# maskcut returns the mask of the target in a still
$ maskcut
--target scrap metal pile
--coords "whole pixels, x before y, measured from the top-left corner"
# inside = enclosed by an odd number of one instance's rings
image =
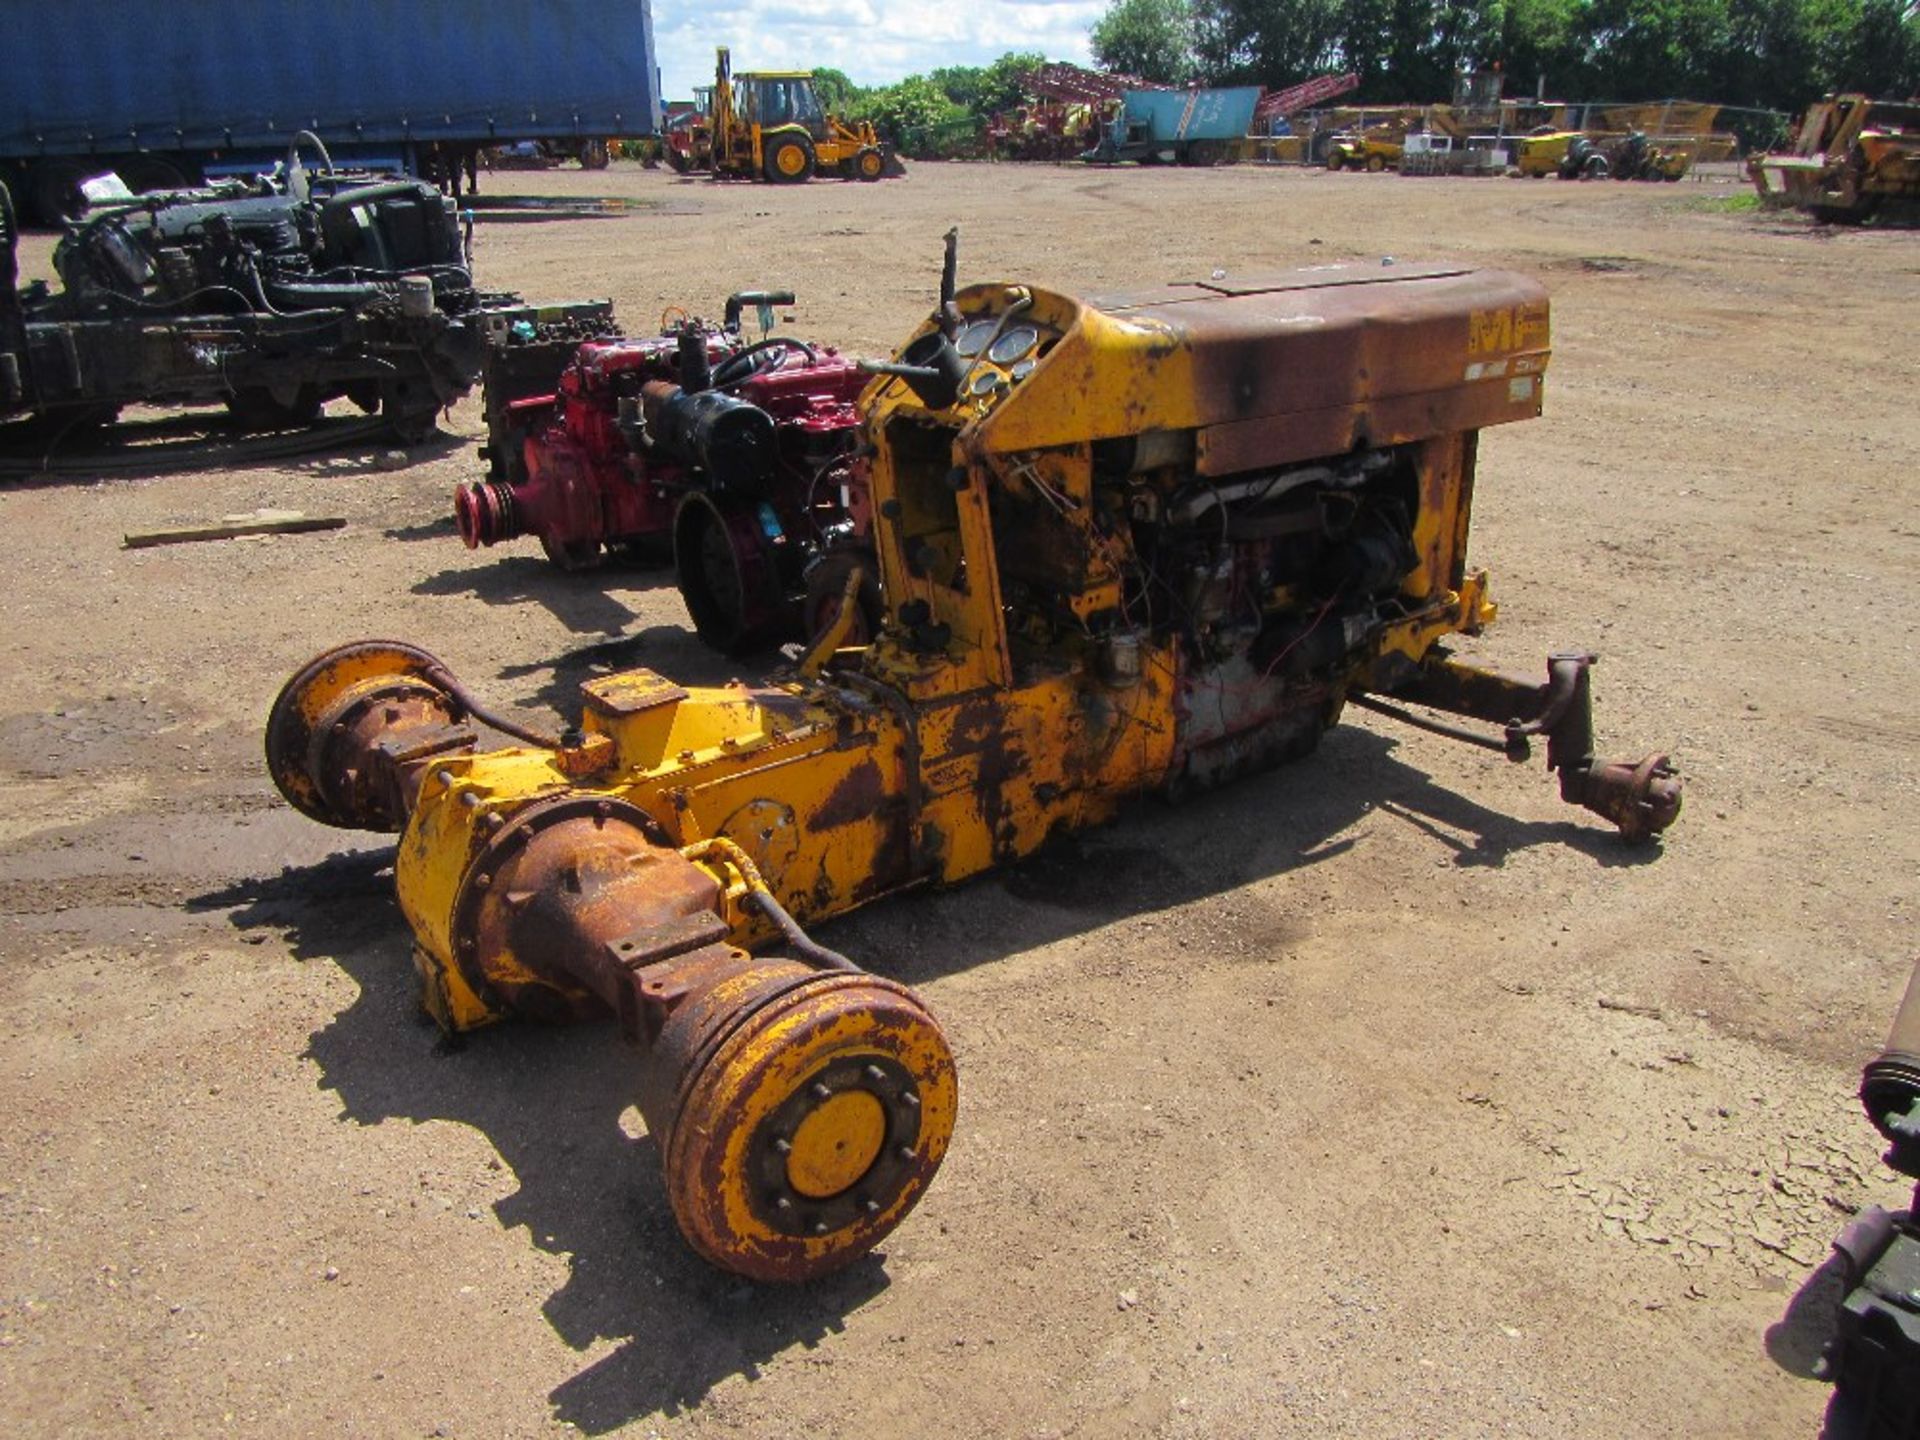
[[[433,433],[438,411],[467,392],[481,371],[488,337],[536,314],[515,295],[483,292],[474,286],[454,202],[421,181],[326,169],[315,174],[293,161],[277,176],[105,201],[63,237],[54,254],[60,289],[38,282],[19,288],[11,204],[0,187],[0,418],[37,415],[58,429],[109,422],[128,405],[225,405],[245,428],[307,425],[334,398],[347,397],[410,443]]]
[[[1359,87],[1358,74],[1327,74],[1279,91],[1253,91],[1250,105],[1243,92],[1179,88],[1120,73],[1088,70],[1065,62],[1049,62],[1026,73],[1021,84],[1030,101],[1013,111],[993,115],[985,133],[992,154],[1013,160],[1118,159],[1186,159],[1197,146],[1197,163],[1214,164],[1229,158],[1234,144],[1252,132],[1263,133],[1279,121]],[[1131,110],[1118,135],[1103,141],[1103,130]],[[1200,129],[1194,130],[1194,111],[1202,116]],[[1177,94],[1177,101],[1153,98]]]
[[[1797,124],[1785,153],[1750,156],[1747,170],[1765,204],[1795,206],[1824,223],[1860,223],[1882,216],[1910,223],[1920,222],[1920,104],[1875,100],[1857,93],[1827,98],[1811,107]]]
[[[849,644],[865,575],[850,569],[831,623],[789,670],[763,683],[695,689],[643,668],[587,681],[578,716],[546,733],[493,713],[428,653],[391,640],[350,643],[317,657],[287,681],[268,719],[267,766],[284,797],[315,821],[404,835],[394,866],[428,1011],[451,1031],[523,1014],[546,1020],[611,1015],[639,1048],[638,1103],[661,1153],[671,1208],[691,1246],[717,1265],[760,1279],[802,1280],[846,1265],[898,1225],[934,1178],[957,1116],[954,1057],[938,1023],[916,995],[813,941],[802,927],[919,884],[949,884],[1032,852],[1058,831],[1100,823],[1140,792],[1185,793],[1307,754],[1351,702],[1523,759],[1542,741],[1562,795],[1645,841],[1676,818],[1681,785],[1663,756],[1606,764],[1593,755],[1589,654],[1553,656],[1541,681],[1509,679],[1451,658],[1443,642],[1495,618],[1486,575],[1466,558],[1479,430],[1538,415],[1549,354],[1548,301],[1536,283],[1509,272],[1383,264],[1214,280],[1092,300],[1006,283],[956,290],[951,236],[938,308],[891,361],[873,362],[856,410],[884,618],[866,644]],[[736,437],[770,438],[719,384],[733,340],[687,328],[673,352],[707,387],[651,377],[613,407],[614,423],[718,471]],[[640,373],[665,363],[661,342],[641,342]],[[1488,723],[1472,730],[1426,714],[1437,709]],[[483,751],[487,729],[516,743]]]

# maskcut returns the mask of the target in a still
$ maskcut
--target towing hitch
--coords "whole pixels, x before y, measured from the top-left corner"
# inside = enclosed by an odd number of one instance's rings
[[[1680,813],[1683,785],[1668,756],[1655,752],[1637,761],[1601,761],[1595,756],[1590,675],[1598,656],[1577,651],[1549,656],[1547,682],[1538,684],[1467,665],[1437,651],[1391,692],[1396,699],[1502,726],[1504,734],[1497,738],[1414,713],[1370,694],[1353,694],[1348,698],[1358,706],[1435,734],[1499,751],[1518,764],[1531,759],[1533,738],[1546,737],[1548,770],[1558,773],[1561,797],[1615,824],[1626,841],[1646,842],[1670,826]]]

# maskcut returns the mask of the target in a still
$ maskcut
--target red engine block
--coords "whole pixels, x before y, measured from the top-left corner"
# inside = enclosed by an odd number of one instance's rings
[[[455,516],[461,538],[470,549],[521,536],[537,537],[550,560],[571,571],[596,564],[607,547],[641,551],[670,537],[682,590],[702,637],[723,648],[739,649],[813,628],[822,609],[831,612],[870,531],[863,467],[856,461],[857,397],[869,378],[846,356],[782,336],[747,346],[733,330],[691,329],[661,336],[584,342],[560,376],[554,393],[515,400],[507,407],[522,461],[505,479],[474,482],[455,491]]]

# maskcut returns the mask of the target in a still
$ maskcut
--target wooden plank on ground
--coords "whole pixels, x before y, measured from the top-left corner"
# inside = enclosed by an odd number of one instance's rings
[[[347,522],[344,517],[308,517],[301,515],[281,515],[271,518],[238,517],[219,524],[127,533],[123,539],[123,548],[131,549],[262,535],[289,534],[331,530],[344,528]]]

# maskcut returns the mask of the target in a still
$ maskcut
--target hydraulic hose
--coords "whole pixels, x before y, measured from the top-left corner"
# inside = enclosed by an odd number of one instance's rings
[[[460,711],[493,730],[538,748],[558,751],[567,747],[562,738],[513,721],[486,707],[445,666],[436,662],[425,668],[424,676],[458,706]]]
[[[757,909],[775,925],[796,955],[817,968],[864,974],[863,969],[845,956],[811,939],[775,897],[751,859],[736,843],[724,837],[714,837],[681,850],[682,856],[693,861],[716,855],[741,876],[740,901]]]

